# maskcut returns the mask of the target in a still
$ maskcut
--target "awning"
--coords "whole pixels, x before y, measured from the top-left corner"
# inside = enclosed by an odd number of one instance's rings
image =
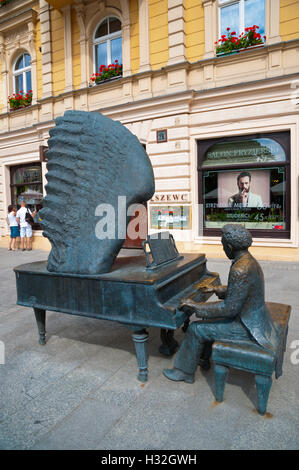
[[[29,189],[20,194],[20,195],[27,204],[31,204],[32,205],[36,204],[40,204],[43,199],[43,194],[39,192],[34,190]]]

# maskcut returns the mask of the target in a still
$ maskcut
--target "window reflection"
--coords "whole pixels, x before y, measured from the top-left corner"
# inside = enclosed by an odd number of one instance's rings
[[[204,235],[221,236],[221,228],[227,223],[240,223],[252,231],[254,236],[282,238],[288,238],[290,228],[289,201],[290,196],[289,179],[289,154],[290,137],[288,132],[278,132],[271,134],[261,134],[254,136],[245,136],[207,140],[203,140],[198,143],[198,177],[202,189],[199,194],[199,202],[203,208],[203,230]]]
[[[122,63],[122,39],[120,38],[118,38],[111,41],[111,62],[113,62],[117,59],[120,64]]]
[[[96,45],[95,50],[96,48],[96,70],[100,69],[99,68],[102,64],[107,65],[107,42]]]
[[[220,17],[219,25],[220,35],[227,34],[227,28],[230,28],[230,32],[235,31],[237,35],[238,35],[245,31],[245,28],[250,27],[254,25],[259,26],[258,32],[263,36],[265,33],[265,0],[241,0],[233,2],[226,0],[218,0],[219,8],[219,19]]]
[[[229,27],[231,31],[235,31],[237,35],[238,34],[240,33],[239,28],[239,4],[237,3],[222,8],[221,11],[221,35],[227,34],[227,27]]]
[[[42,207],[43,196],[42,181],[42,173],[40,164],[35,164],[33,165],[29,165],[15,166],[10,168],[11,180],[11,203],[19,207],[22,199],[26,202],[29,209],[36,212],[34,230],[41,230],[40,219],[38,212]]]
[[[95,35],[95,38],[99,38],[107,35],[108,33],[108,21],[107,19],[103,21],[98,28]]]
[[[265,32],[265,5],[264,1],[258,0],[245,0],[245,27],[249,27],[255,25],[259,25],[259,33],[264,36]]]
[[[256,168],[232,170],[205,171],[203,175],[204,187],[203,191],[204,199],[204,222],[206,228],[220,228],[227,223],[240,223],[244,224],[246,228],[253,229],[273,230],[274,231],[286,229],[286,208],[285,204],[286,186],[286,177],[285,168],[266,168],[260,169]]]
[[[14,74],[14,91],[16,94],[22,91],[24,95],[25,94],[32,90],[31,67],[31,58],[29,54],[22,54],[16,61],[13,74]]]
[[[95,72],[98,72],[101,65],[107,65],[114,63],[116,59],[121,66],[122,63],[122,40],[121,23],[119,19],[115,17],[109,17],[100,23],[96,30],[94,38]]]
[[[258,139],[243,140],[239,142],[224,142],[218,143],[210,147],[205,156],[203,163],[203,167],[212,165],[216,166],[223,165],[229,165],[239,163],[245,164],[254,163],[279,162],[286,161],[286,155],[284,150],[280,144],[273,139],[263,138],[256,138]]]

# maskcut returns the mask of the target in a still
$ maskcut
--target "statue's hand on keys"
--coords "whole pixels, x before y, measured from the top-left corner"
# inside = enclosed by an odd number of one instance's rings
[[[194,308],[195,308],[197,304],[192,299],[186,298],[187,299],[182,299],[180,303],[178,308],[186,313],[190,313],[190,311],[191,309],[194,313]]]

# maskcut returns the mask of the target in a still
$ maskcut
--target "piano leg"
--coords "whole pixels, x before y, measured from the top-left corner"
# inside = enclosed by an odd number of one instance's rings
[[[168,356],[172,356],[176,351],[179,345],[177,341],[174,338],[174,330],[161,329],[161,333],[160,336],[162,341],[162,345],[160,346],[159,351],[162,355]]]
[[[45,345],[46,343],[46,334],[45,325],[46,315],[46,311],[41,309],[35,308],[34,307],[34,311],[38,329],[39,335],[39,344],[41,345]]]
[[[137,359],[139,370],[138,377],[137,375],[138,380],[142,382],[146,382],[148,378],[148,359],[147,342],[149,335],[145,329],[136,331],[132,335],[135,347]]]

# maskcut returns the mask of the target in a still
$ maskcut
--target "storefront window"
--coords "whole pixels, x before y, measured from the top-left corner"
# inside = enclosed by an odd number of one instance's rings
[[[274,135],[251,136],[213,141],[205,141],[199,142],[199,176],[200,186],[199,203],[203,205],[203,234],[220,235],[222,226],[228,223],[240,223],[250,230],[254,236],[288,238],[290,232],[289,209],[289,196],[290,192],[289,183],[289,133],[278,133]]]
[[[11,183],[11,203],[20,207],[20,202],[23,198],[27,204],[27,207],[32,211],[36,211],[34,230],[41,230],[41,221],[39,215],[39,211],[42,207],[43,194],[42,191],[42,179],[41,164],[37,163],[33,164],[10,167]]]

